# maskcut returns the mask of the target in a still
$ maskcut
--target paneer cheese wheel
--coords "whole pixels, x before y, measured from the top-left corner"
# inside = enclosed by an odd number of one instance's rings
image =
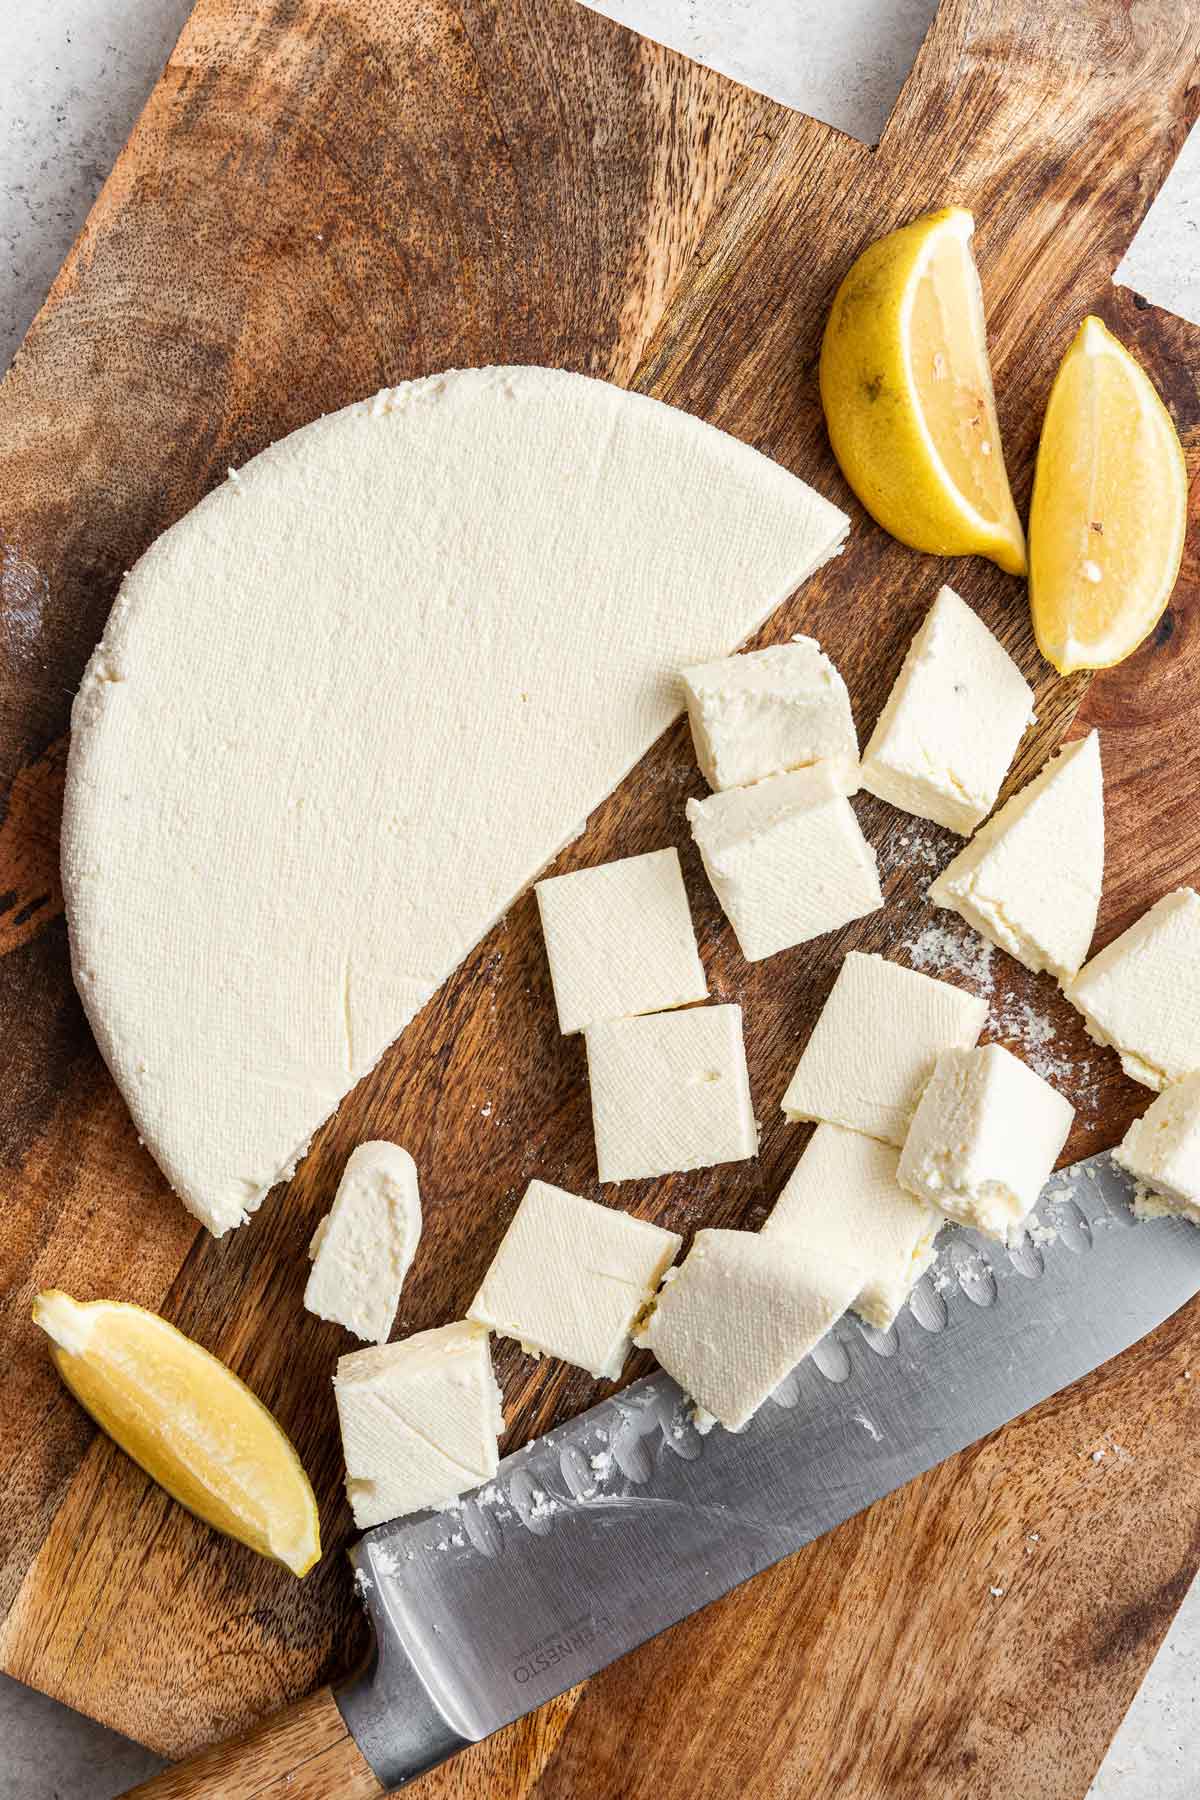
[[[849,521],[795,477],[738,441],[656,401],[574,374],[534,367],[445,373],[384,392],[299,430],[254,459],[164,534],[127,576],[75,703],[64,818],[63,873],[75,978],[98,1042],[143,1138],[186,1205],[217,1235],[242,1222],[305,1152],[314,1132],[460,961],[683,708],[680,669],[728,653],[842,543]]]

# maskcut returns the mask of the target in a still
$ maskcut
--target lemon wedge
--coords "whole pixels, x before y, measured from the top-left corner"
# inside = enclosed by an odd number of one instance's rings
[[[1097,317],[1087,317],[1064,357],[1051,391],[1040,439],[1030,519],[1030,600],[1036,637],[1043,654],[1060,673],[1111,666],[1127,657],[1152,630],[1165,609],[1180,567],[1187,521],[1187,476],[1183,452],[1172,420],[1145,371]]]
[[[919,219],[873,243],[854,263],[835,296],[824,336],[820,364],[820,389],[831,442],[843,473],[865,507],[888,532],[913,548],[941,555],[982,554],[1013,575],[1026,572],[1025,542],[1005,470],[989,365],[981,289],[970,246],[975,224],[969,211],[954,206]]]
[[[103,1430],[174,1498],[209,1525],[303,1576],[321,1556],[315,1496],[293,1447],[269,1411],[229,1369],[163,1319],[135,1305],[109,1301],[78,1302],[62,1291],[50,1290],[36,1296],[32,1318],[52,1338],[52,1357],[65,1384]]]

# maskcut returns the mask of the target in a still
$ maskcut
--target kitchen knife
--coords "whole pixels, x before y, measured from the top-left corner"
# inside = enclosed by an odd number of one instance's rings
[[[848,1315],[785,1381],[742,1434],[697,1434],[681,1390],[658,1371],[504,1460],[496,1482],[449,1508],[375,1527],[350,1552],[376,1637],[369,1664],[334,1692],[340,1720],[324,1696],[325,1737],[345,1739],[327,1754],[351,1757],[361,1779],[336,1788],[296,1785],[310,1765],[290,1756],[286,1730],[299,1746],[298,1710],[135,1791],[161,1799],[218,1791],[229,1798],[276,1791],[239,1775],[255,1754],[292,1796],[387,1792],[526,1713],[1118,1354],[1200,1292],[1200,1230],[1179,1220],[1133,1221],[1129,1180],[1105,1154],[1055,1176],[1021,1245],[1009,1251],[964,1229],[945,1234],[937,1261],[893,1326],[882,1334]],[[218,1788],[203,1768],[221,1771]]]

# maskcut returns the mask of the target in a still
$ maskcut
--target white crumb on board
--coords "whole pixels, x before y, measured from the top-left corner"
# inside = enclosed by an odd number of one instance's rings
[[[1112,277],[1114,284],[1129,288],[1148,301],[1195,324],[1200,324],[1200,124],[1193,126],[1167,178]]]
[[[792,108],[808,114],[871,145],[877,142],[934,14],[938,0],[839,0],[833,30],[827,0],[686,0],[583,0],[591,9]]]
[[[1091,1057],[1082,1057],[1055,1046],[1055,1022],[1030,1002],[1009,996],[993,1002],[988,1022],[989,1034],[1014,1044],[1017,1053],[1037,1074],[1064,1093],[1080,1111],[1090,1111],[1098,1096],[1095,1065]]]
[[[916,939],[905,947],[908,958],[914,968],[936,975],[952,972],[962,977],[981,995],[990,999],[994,985],[992,960],[995,953],[992,945],[972,931],[961,932],[937,922],[925,927]]]
[[[930,840],[912,834],[901,836],[897,841],[896,847],[905,862],[912,866],[923,868],[932,873],[938,872],[941,859],[937,846]]]
[[[899,826],[890,830],[876,850],[880,880],[886,887],[893,875],[900,871],[910,872],[915,877],[923,894],[933,878],[950,862],[961,847],[961,838],[931,821],[912,816],[903,819]]]

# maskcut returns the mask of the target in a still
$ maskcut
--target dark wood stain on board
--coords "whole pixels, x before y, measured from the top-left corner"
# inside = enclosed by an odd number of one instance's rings
[[[530,1175],[596,1194],[582,1051],[558,1036],[532,898],[516,904],[321,1134],[294,1180],[223,1244],[199,1235],[141,1148],[92,1044],[71,984],[55,863],[69,701],[125,567],[220,478],[281,433],[383,385],[451,365],[533,360],[608,376],[702,415],[776,457],[853,513],[848,550],[774,617],[762,640],[817,634],[845,672],[864,735],[940,580],[977,606],[1037,685],[1039,717],[1009,782],[1026,780],[1065,732],[1101,727],[1109,804],[1104,939],[1170,886],[1200,877],[1200,608],[1195,534],[1166,627],[1129,662],[1092,683],[1058,680],[1035,656],[1022,586],[979,560],[937,564],[886,539],[847,494],[823,434],[814,373],[821,329],[836,282],[864,243],[925,208],[956,200],[974,209],[1004,436],[1019,503],[1027,501],[1041,408],[1058,358],[1085,311],[1096,310],[1144,361],[1167,397],[1194,465],[1200,434],[1197,334],[1108,281],[1196,111],[1197,18],[1169,0],[1117,8],[1095,0],[945,0],[877,152],[764,101],[564,0],[201,2],[0,393],[0,1350],[7,1375],[0,1446],[0,1653],[10,1672],[173,1754],[230,1733],[348,1666],[361,1637],[339,1548],[349,1537],[328,1376],[345,1337],[301,1310],[308,1238],[352,1144],[370,1133],[407,1143],[421,1167],[427,1228],[398,1328],[417,1329],[462,1311]],[[1196,1565],[1198,1320],[1192,1305],[1131,1352],[423,1783],[422,1794],[571,1800],[743,1794],[790,1800],[1078,1800]],[[327,1558],[304,1584],[199,1528],[89,1427],[53,1375],[28,1304],[45,1284],[155,1306],[237,1368],[295,1436],[320,1497]],[[682,726],[663,738],[557,866],[677,843],[714,995],[742,1001],[762,1150],[758,1163],[621,1188],[615,1202],[689,1233],[700,1222],[757,1225],[795,1162],[803,1136],[782,1124],[777,1100],[847,946],[908,956],[931,917],[922,894],[951,839],[865,798],[859,812],[880,857],[888,910],[764,965],[743,965],[685,834],[683,799],[703,790]],[[1052,1019],[1080,1113],[1071,1157],[1111,1143],[1144,1100],[1043,981],[994,957],[996,1030],[1028,1003]],[[497,1352],[514,1446],[600,1393],[580,1372],[529,1362],[507,1343]]]

